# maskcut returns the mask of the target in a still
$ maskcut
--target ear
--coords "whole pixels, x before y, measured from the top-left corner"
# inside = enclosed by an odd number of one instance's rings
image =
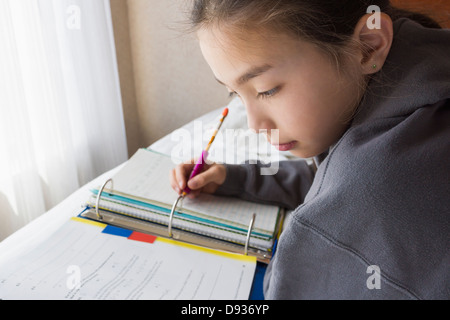
[[[393,39],[393,24],[391,19],[387,14],[379,12],[374,12],[376,13],[364,15],[359,21],[354,31],[353,37],[357,42],[361,44],[360,61],[363,74],[372,74],[377,72],[382,68],[389,53]]]

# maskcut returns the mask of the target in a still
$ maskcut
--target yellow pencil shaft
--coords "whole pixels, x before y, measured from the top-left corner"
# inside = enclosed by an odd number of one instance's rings
[[[209,149],[215,139],[216,136],[224,120],[224,117],[222,117],[218,126],[214,132],[205,150],[208,151],[209,151]]]

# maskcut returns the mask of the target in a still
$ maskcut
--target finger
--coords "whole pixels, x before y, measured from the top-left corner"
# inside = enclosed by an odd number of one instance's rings
[[[179,194],[181,194],[181,190],[179,186],[179,184],[176,178],[175,169],[174,169],[170,171],[169,178],[172,189]]]
[[[212,182],[215,182],[215,180],[217,176],[217,172],[214,167],[211,167],[197,175],[188,181],[188,184],[189,188],[194,190],[203,188],[203,187]]]
[[[182,190],[186,187],[187,180],[191,170],[192,170],[193,165],[191,164],[181,164],[174,168],[175,179],[177,184],[179,188]]]

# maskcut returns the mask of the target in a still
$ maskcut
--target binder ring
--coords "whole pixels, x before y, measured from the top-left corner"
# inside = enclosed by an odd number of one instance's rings
[[[249,225],[247,236],[244,249],[244,255],[248,255],[248,248],[250,240],[251,233],[254,225],[255,217],[256,219],[256,215],[254,212],[253,215]]]
[[[98,193],[96,201],[96,206],[95,211],[97,216],[101,221],[103,218],[99,212],[99,206],[101,195],[102,194],[104,189],[110,181],[113,186],[113,181],[112,179],[108,179],[102,186]]]
[[[174,213],[178,203],[183,197],[184,196],[179,196],[175,202],[174,203],[171,210],[169,218],[168,229],[168,234],[171,239],[172,237],[172,225]]]

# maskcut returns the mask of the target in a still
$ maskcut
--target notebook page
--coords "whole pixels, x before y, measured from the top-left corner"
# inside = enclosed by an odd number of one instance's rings
[[[123,193],[137,197],[168,204],[170,208],[178,196],[175,191],[171,188],[169,180],[169,173],[176,165],[171,161],[170,157],[150,151],[141,148],[113,178],[114,190]],[[202,194],[199,198],[193,199],[185,198],[179,205],[180,210],[185,209],[199,213],[206,218],[214,218],[214,220],[240,227],[247,228],[254,212],[257,214],[254,225],[254,230],[259,230],[266,233],[273,234],[278,216],[279,207],[274,206],[270,206],[249,202],[234,198],[226,197],[219,197],[206,194]]]
[[[254,229],[271,235],[273,234],[278,215],[278,207],[264,205],[256,203],[245,201],[239,199],[226,197],[219,197],[206,194],[201,194],[200,197],[193,200],[189,199],[184,199],[181,207],[198,212],[215,218],[216,221],[230,221],[234,222],[234,225],[247,229],[253,214],[256,213],[256,218],[254,224]]]
[[[178,197],[177,193],[171,188],[169,178],[170,171],[176,166],[169,157],[143,149],[139,149],[130,159],[126,164],[113,178],[113,190],[138,197],[171,205]]]

